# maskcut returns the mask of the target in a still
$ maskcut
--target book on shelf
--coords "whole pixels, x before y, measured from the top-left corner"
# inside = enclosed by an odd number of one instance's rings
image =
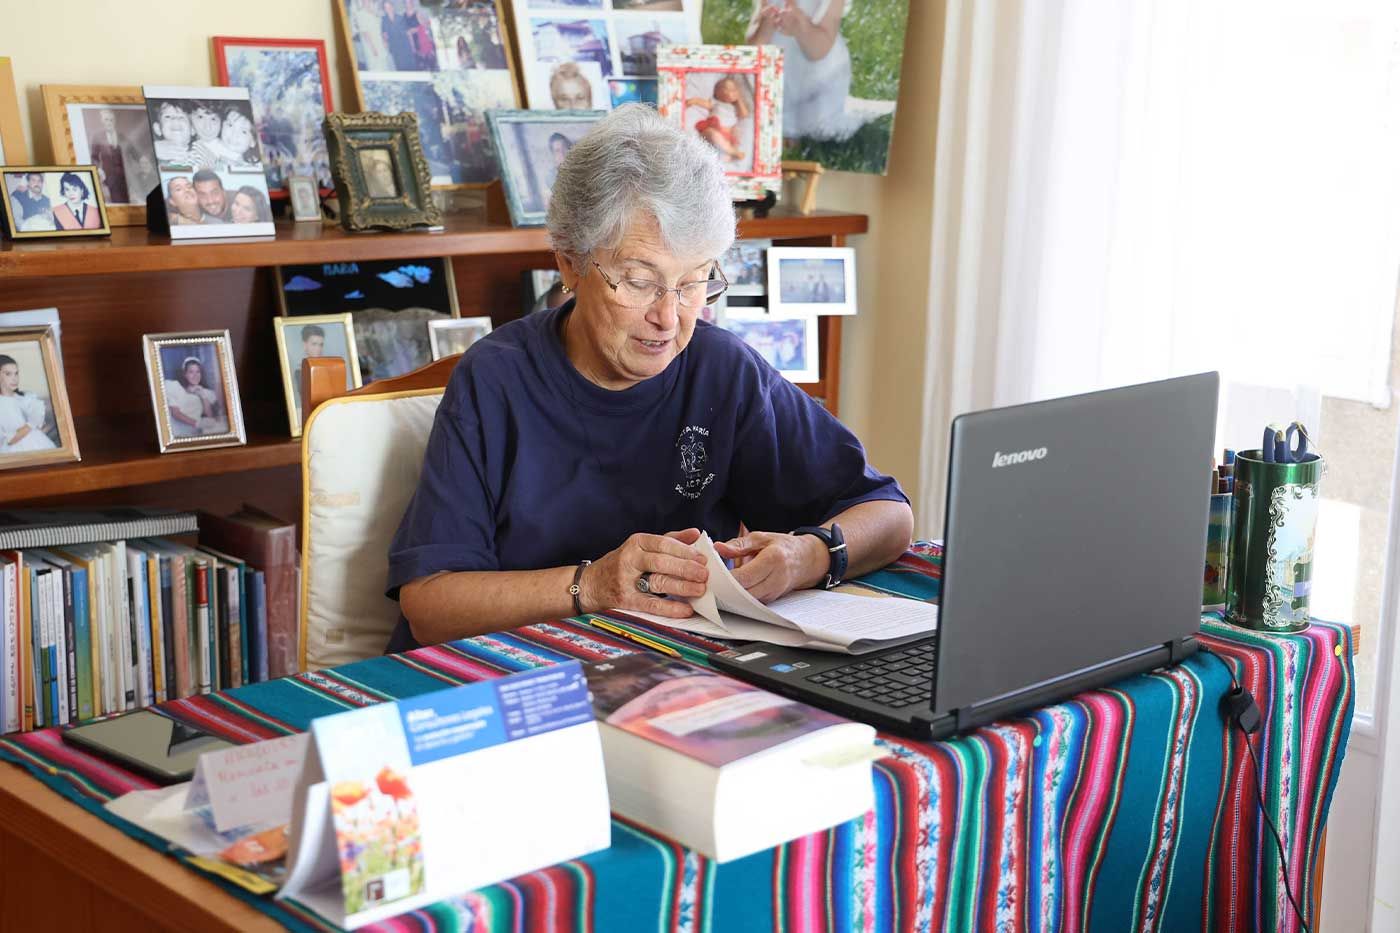
[[[261,640],[266,652],[259,657],[259,666],[266,664],[266,680],[298,672],[300,665],[299,640],[299,563],[296,525],[279,519],[249,505],[245,505],[237,512],[226,517],[199,512],[200,544],[240,558],[248,565],[262,572],[264,578],[262,604],[265,608],[265,638]]]
[[[612,810],[723,863],[856,818],[872,808],[874,800],[870,763],[882,754],[874,745],[875,730],[684,661],[639,652],[584,666],[599,723]]]
[[[738,582],[720,557],[708,535],[703,532],[694,546],[706,557],[709,576],[705,595],[688,601],[695,614],[683,620],[630,610],[612,610],[668,626],[716,638],[741,641],[762,641],[790,647],[804,647],[841,653],[860,654],[928,636],[936,629],[938,607],[921,601],[880,595],[860,595],[816,589],[797,590],[766,605],[754,597]]]
[[[129,507],[113,507],[99,510],[0,510],[0,549],[48,548],[133,538],[167,536],[195,533],[198,529],[195,513],[186,511]]]

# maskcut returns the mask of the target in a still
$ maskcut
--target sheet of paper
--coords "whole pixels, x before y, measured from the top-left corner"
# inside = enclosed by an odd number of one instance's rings
[[[717,612],[722,611],[788,629],[796,628],[793,623],[752,596],[737,580],[719,555],[707,533],[702,532],[694,547],[705,556],[710,574],[706,594],[690,602],[698,614],[715,622],[722,623]]]
[[[848,644],[863,640],[887,641],[914,637],[934,632],[937,628],[938,608],[932,604],[910,599],[873,599],[819,590],[803,590],[791,593],[772,603],[770,609],[780,613],[807,634],[839,644]]]
[[[199,757],[186,806],[192,808],[208,802],[212,809],[216,830],[223,832],[238,827],[271,821],[285,824],[291,819],[293,793],[306,751],[308,734],[300,733],[207,753]]]

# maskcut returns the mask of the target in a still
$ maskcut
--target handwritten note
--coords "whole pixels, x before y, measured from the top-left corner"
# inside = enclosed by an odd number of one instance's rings
[[[220,832],[251,825],[286,823],[291,819],[293,794],[306,752],[308,735],[303,733],[207,753],[199,758],[186,803],[188,809],[208,804],[212,809],[215,827]]]

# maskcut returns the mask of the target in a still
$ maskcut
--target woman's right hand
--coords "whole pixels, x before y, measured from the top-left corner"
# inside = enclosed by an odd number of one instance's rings
[[[654,591],[689,599],[703,595],[707,587],[708,571],[704,557],[692,546],[699,537],[699,530],[693,528],[661,535],[638,533],[632,535],[619,547],[585,568],[580,583],[580,600],[586,611],[601,611],[613,608],[638,610],[674,618],[687,618],[694,613],[687,603],[641,593],[636,588],[636,581],[644,573],[650,573],[649,583]]]

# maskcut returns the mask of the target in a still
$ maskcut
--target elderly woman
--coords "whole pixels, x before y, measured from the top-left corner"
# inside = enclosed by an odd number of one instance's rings
[[[560,170],[547,218],[562,282],[574,300],[503,326],[471,347],[453,371],[428,442],[420,482],[391,547],[387,593],[399,599],[403,616],[389,644],[392,651],[615,607],[682,619],[707,586],[706,561],[693,545],[706,530],[742,585],[763,602],[825,582],[844,563],[851,576],[895,560],[911,540],[912,512],[896,481],[870,468],[857,438],[732,334],[696,319],[725,286],[716,261],[734,241],[735,218],[723,169],[713,149],[638,104],[615,109],[574,146]]]

